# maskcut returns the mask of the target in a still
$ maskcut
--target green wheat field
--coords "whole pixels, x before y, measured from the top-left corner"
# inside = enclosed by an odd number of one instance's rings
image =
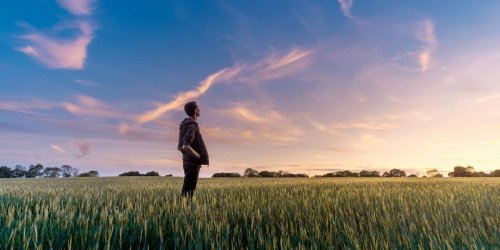
[[[179,199],[183,178],[153,177],[105,177],[101,178],[87,178],[0,180],[0,249],[174,249],[230,248],[237,249],[340,249],[399,249],[403,248],[424,249],[458,248],[463,249],[500,249],[500,178],[283,178],[257,178],[199,179],[195,198],[191,202]]]

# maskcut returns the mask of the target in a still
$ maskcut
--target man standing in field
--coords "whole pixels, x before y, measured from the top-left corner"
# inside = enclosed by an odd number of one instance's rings
[[[209,160],[208,153],[197,123],[197,120],[200,115],[200,109],[196,102],[192,101],[185,104],[184,110],[188,117],[183,120],[180,125],[178,146],[178,150],[182,152],[183,158],[183,167],[185,176],[181,195],[184,197],[188,196],[191,197],[194,195],[194,190],[195,190],[201,165],[209,165]]]

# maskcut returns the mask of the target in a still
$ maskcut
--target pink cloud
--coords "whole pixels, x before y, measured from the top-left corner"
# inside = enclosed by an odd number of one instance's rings
[[[227,67],[211,74],[202,81],[200,83],[196,89],[178,93],[170,102],[163,104],[152,110],[146,112],[138,116],[135,120],[140,124],[142,124],[153,121],[159,118],[170,111],[180,109],[188,101],[196,98],[206,93],[214,84],[232,82],[247,82],[264,81],[285,76],[296,72],[297,68],[294,68],[293,71],[283,71],[289,66],[295,65],[310,55],[312,51],[293,48],[290,52],[280,56],[273,54],[254,64],[237,64],[231,67]]]
[[[0,101],[0,110],[6,110],[25,113],[29,113],[34,114],[33,110],[38,110],[51,109],[59,107],[59,104],[45,101],[33,100],[35,101],[24,101],[20,102],[12,101]]]
[[[31,57],[45,65],[47,67],[53,69],[83,69],[86,57],[87,57],[87,48],[94,36],[95,26],[85,21],[79,21],[63,28],[63,30],[72,30],[77,32],[77,35],[71,39],[65,39],[43,33],[38,31],[33,31],[21,37],[31,44],[17,48],[17,50]]]
[[[342,11],[343,15],[349,18],[350,19],[354,19],[351,13],[351,9],[354,2],[354,0],[338,0],[339,3]]]
[[[56,144],[51,144],[50,147],[54,150],[60,153],[64,153],[66,152],[65,150],[61,148],[62,147]]]
[[[225,68],[214,73],[210,75],[201,82],[198,87],[194,90],[189,91],[185,92],[181,92],[175,96],[173,100],[165,104],[161,105],[153,110],[144,113],[136,118],[136,121],[140,124],[150,122],[157,119],[166,113],[172,110],[179,109],[188,101],[198,97],[202,95],[215,83],[219,81],[224,81],[232,78],[239,73],[240,69],[238,66],[233,66],[235,67]]]
[[[304,50],[297,48],[293,48],[290,52],[282,56],[271,55],[263,61],[266,65],[266,67],[260,71],[263,72],[273,70],[274,70],[285,67],[291,64],[299,61],[304,58],[308,56],[312,51],[308,50]]]
[[[91,15],[93,11],[93,5],[94,5],[96,1],[94,0],[57,0],[57,1],[60,6],[68,11],[74,15]]]
[[[418,54],[418,60],[420,64],[422,71],[426,71],[432,66],[433,58],[432,58],[434,53],[437,48],[438,44],[437,38],[435,34],[435,30],[434,26],[435,26],[432,20],[426,19],[419,24],[415,32],[416,38],[420,40],[423,44],[421,51]]]
[[[252,109],[247,107],[241,106],[237,106],[227,110],[234,118],[248,122],[257,123],[272,123],[277,122],[284,119],[282,115],[275,111],[271,109],[267,108],[262,108]]]
[[[87,142],[83,141],[76,141],[75,144],[80,151],[80,155],[76,156],[76,159],[79,159],[86,156],[90,154],[91,150],[91,144]]]
[[[123,118],[123,115],[117,113],[111,110],[111,108],[97,100],[91,97],[82,95],[78,95],[74,98],[77,100],[77,103],[73,103],[67,102],[62,103],[62,107],[67,111],[75,115],[80,116],[102,117],[113,118]]]

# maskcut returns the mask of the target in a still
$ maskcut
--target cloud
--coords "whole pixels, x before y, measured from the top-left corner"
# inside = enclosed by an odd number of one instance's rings
[[[349,18],[350,19],[354,19],[351,13],[351,9],[354,2],[354,0],[338,0],[339,3],[342,11],[343,15]]]
[[[29,45],[17,48],[17,50],[31,57],[45,65],[47,67],[53,69],[83,69],[86,57],[87,57],[87,48],[94,36],[95,26],[86,21],[78,21],[60,29],[60,31],[72,31],[76,32],[76,35],[70,39],[53,36],[37,31],[33,31],[21,37],[29,43]]]
[[[31,111],[33,110],[38,110],[51,109],[59,107],[59,104],[55,103],[48,102],[44,101],[35,100],[31,101],[21,101],[17,102],[9,101],[0,101],[0,110],[5,110],[18,112],[34,114],[35,113]]]
[[[62,103],[62,107],[67,111],[73,114],[81,117],[86,116],[98,117],[117,118],[122,116],[112,111],[108,107],[97,100],[91,97],[83,95],[78,95],[74,97],[77,101],[77,103],[73,103],[67,102]]]
[[[259,72],[264,72],[279,69],[287,66],[298,61],[303,58],[309,55],[312,51],[310,50],[303,50],[299,48],[293,48],[290,52],[283,56],[280,56],[272,55],[265,59],[264,62],[267,66],[263,69]]]
[[[229,68],[225,68],[214,73],[210,75],[201,82],[198,87],[194,90],[189,91],[185,92],[181,92],[174,97],[174,100],[165,104],[161,105],[155,109],[147,112],[137,117],[136,121],[140,124],[146,123],[157,119],[161,116],[167,112],[172,110],[179,109],[188,101],[198,97],[204,94],[215,82],[220,81],[231,78],[239,72],[239,66]]]
[[[399,126],[394,124],[386,123],[380,123],[376,122],[372,123],[356,122],[353,122],[349,123],[335,123],[333,127],[337,129],[343,129],[352,128],[370,130],[390,130],[398,128]]]
[[[121,124],[118,129],[118,133],[120,134],[124,134],[128,132],[130,128],[129,125],[125,124]]]
[[[257,123],[274,123],[284,119],[284,117],[280,114],[272,109],[266,108],[251,109],[243,106],[237,106],[227,110],[234,118],[248,122]]]
[[[57,1],[60,6],[68,11],[74,15],[91,15],[94,9],[93,6],[94,5],[96,1],[94,0],[57,0]]]
[[[96,25],[86,20],[79,20],[60,24],[53,29],[51,33],[42,32],[34,30],[20,37],[29,43],[29,44],[15,49],[33,58],[49,68],[54,69],[83,69],[87,55],[87,48],[93,39]],[[57,0],[59,5],[74,15],[79,16],[88,16],[92,14],[96,0]],[[69,32],[73,33],[72,38],[66,38]]]
[[[291,51],[282,56],[278,56],[273,54],[254,64],[237,64],[231,67],[227,67],[211,74],[202,81],[200,83],[196,89],[178,93],[170,102],[163,104],[152,110],[139,115],[135,120],[140,124],[142,124],[153,121],[157,119],[166,113],[173,110],[181,109],[184,104],[188,101],[196,98],[206,93],[214,84],[232,82],[253,82],[257,80],[264,81],[281,77],[292,73],[296,71],[285,72],[279,71],[284,69],[288,66],[294,64],[310,55],[312,51],[293,48]]]
[[[162,142],[169,141],[176,142],[178,134],[177,130],[177,126],[173,127],[171,126],[167,126],[167,129],[147,128],[139,126],[131,126],[127,124],[123,123],[118,127],[117,132],[120,136],[119,138],[133,141],[156,142]]]
[[[60,153],[65,153],[66,151],[60,147],[61,146],[55,144],[51,144],[50,147],[54,150]]]
[[[76,159],[79,159],[86,156],[90,154],[91,150],[91,144],[87,142],[83,141],[76,141],[75,144],[80,151],[80,155],[76,156],[75,160]]]
[[[437,48],[438,44],[437,38],[435,34],[435,30],[434,26],[435,26],[432,20],[427,19],[419,23],[415,33],[416,38],[423,42],[423,46],[421,50],[418,55],[418,60],[420,64],[422,71],[426,71],[432,66],[433,58],[432,58],[434,53]]]

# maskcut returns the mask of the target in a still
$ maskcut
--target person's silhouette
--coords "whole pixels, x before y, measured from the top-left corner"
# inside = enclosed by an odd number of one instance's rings
[[[209,161],[208,152],[199,129],[199,127],[196,121],[200,115],[200,109],[196,102],[192,101],[185,104],[184,110],[188,116],[181,122],[180,127],[178,145],[178,150],[182,152],[183,168],[185,176],[184,179],[181,196],[185,197],[187,196],[192,197],[196,188],[199,172],[202,165],[209,165]]]

